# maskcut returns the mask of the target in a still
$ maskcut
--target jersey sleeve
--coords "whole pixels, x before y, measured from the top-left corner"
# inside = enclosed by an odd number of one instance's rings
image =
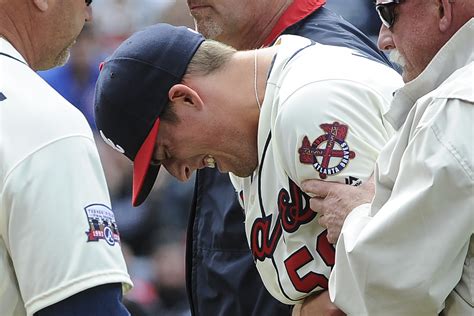
[[[101,285],[88,289],[50,306],[35,313],[34,316],[72,316],[77,315],[100,316],[104,315],[125,316],[130,316],[130,314],[125,306],[122,302],[122,288],[119,283]]]
[[[372,89],[362,84],[348,80],[329,80],[320,82],[314,82],[302,87],[282,102],[274,123],[274,140],[276,148],[276,158],[293,181],[299,186],[306,179],[317,179],[351,184],[358,180],[364,181],[369,178],[373,171],[378,154],[393,133],[391,126],[384,121],[383,114],[389,106],[389,100]]]
[[[72,136],[52,142],[30,155],[13,169],[5,180],[1,209],[9,211],[5,215],[4,240],[14,266],[20,290],[28,315],[82,291],[102,284],[121,283],[126,291],[132,286],[121,250],[119,233],[110,204],[106,183],[96,148],[92,139],[84,136]]]

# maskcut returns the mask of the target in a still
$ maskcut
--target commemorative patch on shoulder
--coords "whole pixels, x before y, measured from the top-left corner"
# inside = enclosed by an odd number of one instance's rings
[[[355,158],[355,153],[349,149],[349,147],[345,140],[349,129],[349,127],[338,122],[334,122],[331,124],[321,124],[320,127],[326,133],[316,138],[311,144],[307,136],[303,137],[302,145],[298,150],[300,162],[304,164],[312,164],[318,173],[321,179],[325,179],[329,176],[334,175],[340,172],[346,167],[349,162],[349,160]]]
[[[116,242],[120,242],[120,238],[114,214],[108,206],[100,204],[93,204],[84,208],[88,219],[89,226],[89,230],[85,232],[87,236],[87,242],[94,241],[98,241],[103,238],[109,245],[113,246]]]

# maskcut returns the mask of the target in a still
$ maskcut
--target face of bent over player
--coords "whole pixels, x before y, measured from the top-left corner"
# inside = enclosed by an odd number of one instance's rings
[[[379,35],[378,41],[378,45],[381,50],[390,51],[390,59],[394,62],[401,65],[403,71],[402,76],[404,81],[408,82],[416,78],[426,67],[442,45],[437,36],[439,28],[438,23],[440,9],[438,1],[416,0],[405,0],[398,4],[392,6],[394,17],[394,22],[392,26],[388,28],[382,24]],[[385,2],[385,0],[377,0],[376,4]]]
[[[92,8],[86,4],[84,0],[60,0],[55,1],[51,1],[47,11],[48,15],[49,30],[49,37],[44,44],[44,49],[48,52],[46,57],[40,68],[47,69],[63,65],[68,61],[70,54],[70,50],[76,39],[82,30],[86,22],[92,21]]]
[[[245,177],[251,175],[257,165],[257,156],[256,151],[253,147],[255,143],[245,141],[246,137],[220,117],[220,113],[215,113],[208,108],[191,106],[184,101],[175,102],[173,106],[178,118],[178,122],[173,122],[161,120],[153,158],[155,163],[159,163],[166,168],[169,173],[181,181],[187,181],[195,170],[210,166],[210,160],[221,173],[232,172],[238,176]]]

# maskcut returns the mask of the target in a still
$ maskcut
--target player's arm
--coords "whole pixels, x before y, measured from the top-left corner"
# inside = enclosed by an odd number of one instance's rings
[[[276,120],[274,140],[279,154],[277,158],[291,179],[300,187],[305,180],[313,179],[350,184],[359,181],[365,182],[372,175],[376,160],[380,151],[385,145],[392,135],[392,130],[382,118],[382,113],[388,106],[388,101],[371,88],[358,83],[347,80],[329,80],[321,82],[314,82],[303,87],[293,93],[284,103]],[[331,150],[326,150],[329,145]]]
[[[275,119],[275,124],[273,140],[276,147],[276,160],[283,168],[290,179],[300,187],[303,181],[309,179],[321,179],[349,184],[359,179],[364,180],[368,179],[372,173],[379,152],[391,135],[391,130],[387,130],[381,117],[383,108],[388,107],[387,100],[368,87],[346,80],[332,80],[325,82],[313,82],[293,92],[288,99],[283,101],[279,112]],[[319,284],[323,267],[334,265],[334,249],[328,242],[324,228],[318,228],[317,220],[313,220],[309,227],[299,228],[309,234],[307,238],[317,238],[316,247],[305,245],[312,256],[303,258],[297,257],[305,252],[299,251],[291,255],[291,259],[298,258],[299,262],[303,262],[305,271],[311,271],[307,274],[301,273],[303,266],[297,264],[291,265],[296,267],[298,273],[287,272],[292,275],[301,277],[301,281],[292,279],[292,283],[299,282],[312,289],[308,294],[322,289],[307,283],[313,279]],[[333,146],[326,155],[328,160],[324,161],[324,150],[328,146]],[[323,277],[329,278],[330,269],[326,269]],[[307,304],[305,309],[310,309],[314,304]],[[327,136],[333,132],[333,139]],[[313,241],[308,239],[309,244]],[[366,101],[371,99],[372,103]]]
[[[130,314],[122,302],[122,287],[120,283],[113,283],[94,287],[81,292],[43,309],[34,314],[34,316],[73,316],[77,315],[100,316],[106,315],[123,316],[129,316]]]
[[[101,285],[119,283],[126,289],[131,288],[131,282],[127,272],[120,245],[120,241],[108,194],[105,179],[93,139],[85,136],[71,136],[48,144],[24,159],[6,178],[3,200],[6,204],[5,210],[9,210],[5,236],[14,267],[16,276],[27,313],[32,314],[76,294]]]

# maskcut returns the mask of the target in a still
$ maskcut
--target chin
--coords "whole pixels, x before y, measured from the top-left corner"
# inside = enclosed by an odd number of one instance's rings
[[[405,84],[415,79],[419,74],[418,74],[404,70],[403,70],[402,74],[402,78]]]
[[[59,54],[55,62],[55,65],[53,66],[57,67],[64,66],[68,61],[70,57],[70,47],[68,47]]]
[[[242,169],[234,171],[232,171],[233,174],[239,177],[244,178],[251,176],[256,168],[254,168],[251,170],[248,168],[244,169]]]

